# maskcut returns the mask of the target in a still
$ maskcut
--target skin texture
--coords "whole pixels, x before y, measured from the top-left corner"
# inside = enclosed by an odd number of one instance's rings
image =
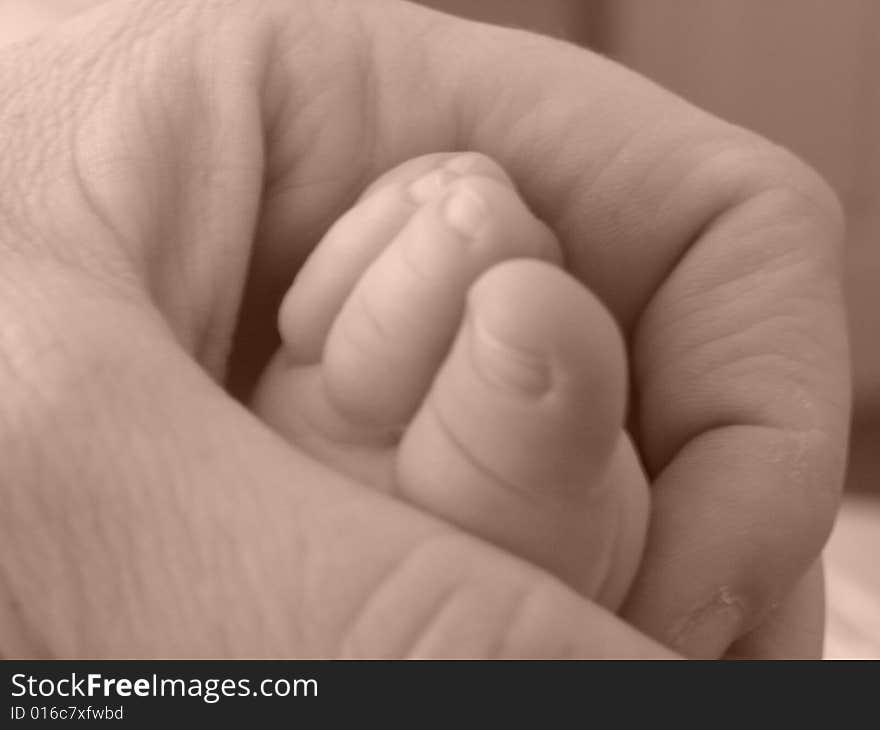
[[[528,565],[333,473],[282,442],[219,387],[226,376],[241,390],[277,342],[271,331],[279,298],[319,236],[367,182],[406,158],[432,151],[474,149],[504,165],[538,215],[558,231],[569,267],[611,309],[629,340],[636,397],[632,417],[653,483],[653,511],[645,561],[624,613],[643,632],[689,656],[718,656],[794,594],[796,616],[816,616],[816,590],[791,594],[822,548],[834,515],[842,474],[849,406],[848,367],[838,268],[842,216],[828,187],[790,154],[695,109],[644,80],[588,52],[516,31],[473,25],[403,4],[224,0],[108,3],[0,56],[0,448],[0,653],[6,656],[339,656],[665,656],[655,642]]]

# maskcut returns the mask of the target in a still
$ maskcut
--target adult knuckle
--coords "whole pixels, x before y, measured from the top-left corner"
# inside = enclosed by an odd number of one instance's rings
[[[722,147],[722,151],[709,159],[705,169],[716,185],[726,188],[735,205],[760,210],[763,214],[754,218],[761,221],[774,221],[778,224],[801,226],[814,234],[796,238],[802,246],[817,245],[819,250],[838,254],[843,240],[845,220],[841,204],[834,191],[816,170],[790,151],[752,134],[746,134]]]

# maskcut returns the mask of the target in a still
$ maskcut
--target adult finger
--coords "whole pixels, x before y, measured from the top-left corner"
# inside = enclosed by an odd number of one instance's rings
[[[778,607],[773,608],[757,629],[735,642],[728,652],[726,658],[794,660],[792,659],[821,659],[823,651],[825,630],[825,590],[822,563],[818,560]]]

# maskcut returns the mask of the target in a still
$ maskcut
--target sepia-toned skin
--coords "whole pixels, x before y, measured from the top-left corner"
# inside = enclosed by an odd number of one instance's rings
[[[0,487],[0,652],[5,656],[669,656],[661,644],[691,656],[762,656],[814,655],[821,642],[821,584],[813,565],[833,521],[842,474],[849,406],[848,365],[838,267],[842,216],[825,183],[789,153],[712,117],[595,54],[523,32],[472,24],[401,3],[216,0],[112,2],[0,54]],[[500,161],[536,212],[560,235],[568,267],[610,307],[630,341],[638,447],[652,477],[652,518],[645,559],[621,620],[575,594],[546,573],[328,470],[283,442],[221,388],[226,373],[253,371],[239,356],[272,348],[273,309],[317,238],[369,181],[409,156],[446,150],[477,150]]]
[[[624,425],[628,372],[624,343],[611,315],[587,288],[560,268],[561,248],[550,230],[533,216],[502,169],[485,157],[471,152],[426,155],[406,161],[383,175],[327,232],[296,276],[279,309],[278,324],[282,344],[261,377],[250,404],[255,413],[291,443],[362,484],[390,494],[551,572],[583,595],[613,610],[619,609],[638,570],[648,522],[649,486]]]

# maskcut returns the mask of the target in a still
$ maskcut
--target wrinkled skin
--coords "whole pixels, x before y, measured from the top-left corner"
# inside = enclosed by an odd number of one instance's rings
[[[404,4],[287,0],[155,0],[110,3],[0,54],[0,521],[0,653],[5,656],[669,656],[668,648],[687,656],[810,656],[820,651],[821,579],[814,565],[835,513],[845,451],[849,383],[838,265],[842,215],[824,183],[790,154],[718,120],[592,53],[517,31],[471,24]],[[282,442],[220,387],[245,388],[273,343],[274,306],[322,231],[370,179],[409,156],[454,148],[483,151],[508,168],[535,209],[562,237],[569,267],[607,303],[629,337],[634,374],[633,424],[653,485],[653,514],[646,559],[621,619],[584,600],[544,573],[425,515],[343,479]]]

